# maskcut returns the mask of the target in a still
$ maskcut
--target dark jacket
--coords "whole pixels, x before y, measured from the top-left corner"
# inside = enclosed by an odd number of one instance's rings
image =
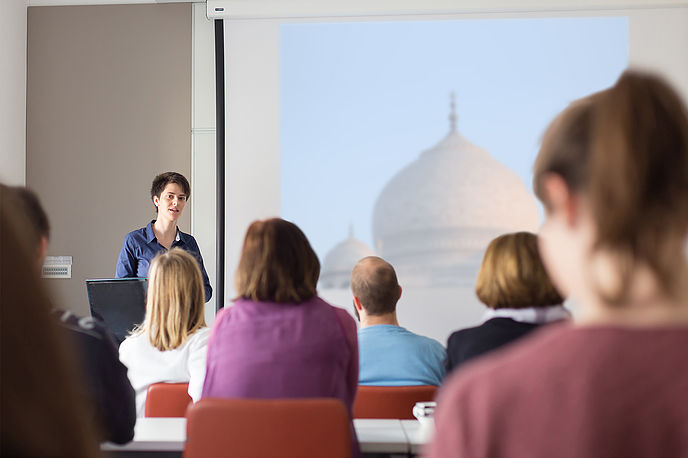
[[[114,337],[101,322],[91,317],[79,317],[68,311],[55,310],[54,312],[67,332],[75,349],[75,353],[83,371],[83,382],[78,389],[86,399],[95,414],[96,424],[100,426],[103,436],[99,439],[121,444],[131,441],[134,435],[134,427],[136,419],[135,394],[127,376],[127,368],[119,360],[117,347],[114,342]]]
[[[514,341],[528,334],[541,325],[518,322],[511,319],[499,317],[491,319],[476,327],[460,330],[451,334],[447,343],[447,357],[446,364],[447,374],[454,369],[469,360]]]

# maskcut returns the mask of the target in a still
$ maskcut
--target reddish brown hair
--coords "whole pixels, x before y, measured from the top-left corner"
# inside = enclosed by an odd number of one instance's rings
[[[539,198],[548,204],[541,188],[542,179],[546,174],[555,173],[564,179],[572,192],[585,195],[598,231],[594,248],[612,253],[615,257],[620,277],[617,290],[603,293],[603,298],[617,304],[626,298],[632,272],[639,264],[650,268],[664,289],[669,292],[677,286],[676,268],[681,259],[682,246],[688,227],[688,114],[677,93],[664,81],[656,76],[635,71],[626,71],[612,88],[573,103],[557,117],[547,130],[534,169],[534,189]]]
[[[239,297],[260,301],[270,301],[284,303],[298,303],[306,301],[316,295],[316,287],[320,271],[320,263],[304,233],[293,223],[277,218],[253,222],[247,230],[235,279]]]

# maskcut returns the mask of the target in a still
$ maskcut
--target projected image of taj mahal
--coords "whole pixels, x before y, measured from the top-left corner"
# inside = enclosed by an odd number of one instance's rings
[[[535,231],[539,220],[537,205],[534,198],[518,175],[491,155],[488,151],[473,144],[459,132],[452,95],[449,133],[435,146],[422,152],[387,182],[375,203],[372,227],[374,247],[370,247],[355,238],[352,229],[348,237],[330,250],[324,257],[320,280],[320,289],[348,289],[351,270],[360,258],[374,254],[388,260],[396,269],[402,286],[419,288],[442,287],[472,287],[485,249],[490,240],[503,233],[522,230]]]

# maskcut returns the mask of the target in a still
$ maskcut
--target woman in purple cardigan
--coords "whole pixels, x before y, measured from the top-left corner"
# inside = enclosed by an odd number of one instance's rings
[[[239,296],[232,307],[223,309],[217,316],[212,329],[207,356],[207,369],[202,397],[239,398],[281,398],[332,397],[341,399],[351,412],[356,392],[358,379],[358,355],[356,327],[354,320],[345,310],[331,306],[317,296],[316,289],[320,268],[318,259],[305,235],[296,225],[281,219],[269,219],[252,223],[247,231],[235,280]]]

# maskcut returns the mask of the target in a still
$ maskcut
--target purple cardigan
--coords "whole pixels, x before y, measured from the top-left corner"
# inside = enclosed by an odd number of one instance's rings
[[[357,331],[355,321],[345,310],[330,305],[317,296],[310,300],[299,304],[262,302],[241,299],[219,313],[214,321],[207,354],[207,368],[202,397],[241,398],[275,398],[334,397],[342,400],[351,414],[358,382],[358,362]]]

